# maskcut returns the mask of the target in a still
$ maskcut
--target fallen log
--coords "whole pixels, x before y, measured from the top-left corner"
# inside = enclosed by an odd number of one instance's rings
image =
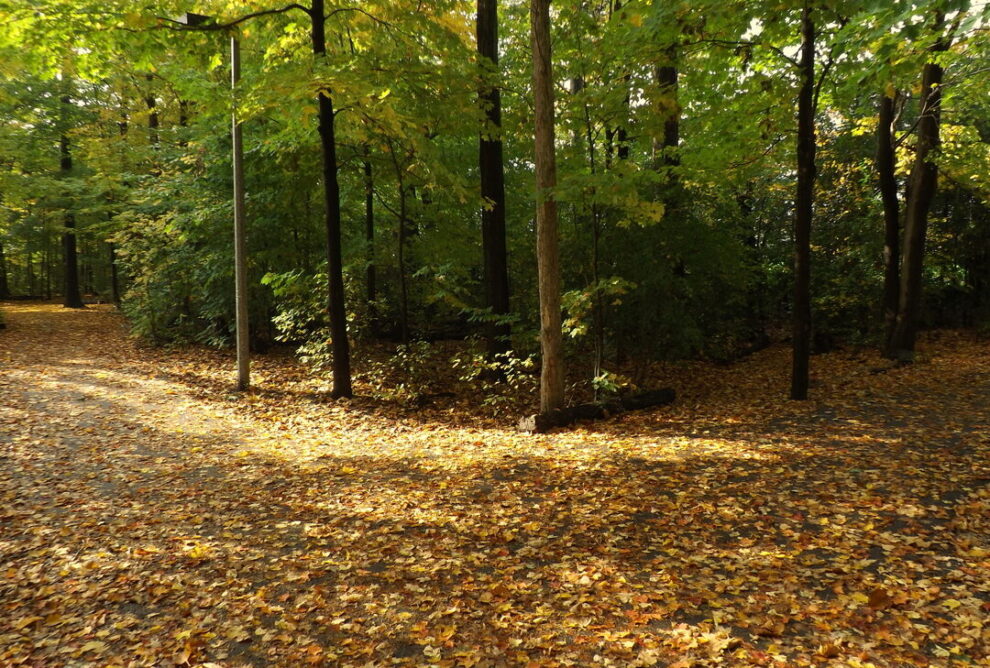
[[[518,421],[517,430],[529,433],[545,433],[554,428],[566,427],[578,421],[606,419],[617,414],[634,410],[640,410],[672,403],[675,398],[675,390],[668,388],[646,391],[607,401],[582,404],[523,417]]]

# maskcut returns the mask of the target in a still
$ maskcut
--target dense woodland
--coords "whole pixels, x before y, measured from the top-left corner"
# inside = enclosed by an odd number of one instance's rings
[[[243,132],[248,306],[252,350],[291,343],[314,369],[331,377],[333,396],[351,395],[352,360],[387,341],[408,369],[432,354],[431,341],[468,339],[455,363],[478,385],[529,382],[542,359],[542,411],[558,408],[573,395],[600,398],[634,385],[645,361],[692,358],[734,360],[774,339],[793,342],[792,398],[807,397],[809,354],[844,344],[877,345],[893,358],[911,361],[918,327],[990,327],[990,51],[986,3],[963,0],[840,0],[524,2],[512,0],[282,4],[267,1],[136,4],[117,0],[21,2],[3,2],[0,50],[0,296],[62,297],[69,308],[97,298],[119,304],[137,335],[157,343],[198,342],[225,347],[234,339],[231,114]],[[229,38],[241,44],[241,78],[231,93]]]
[[[952,667],[990,665],[990,7],[985,0],[378,0],[238,1],[0,0],[0,382],[0,666],[434,666],[452,668]]]

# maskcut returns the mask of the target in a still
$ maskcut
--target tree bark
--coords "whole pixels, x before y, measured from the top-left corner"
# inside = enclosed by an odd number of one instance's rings
[[[114,242],[108,242],[108,256],[110,268],[111,297],[113,305],[120,306],[121,300],[119,281],[119,276],[116,258],[116,251]]]
[[[188,146],[188,141],[184,130],[188,127],[189,115],[189,104],[187,100],[181,99],[179,101],[179,116],[178,121],[181,135],[178,144],[179,146],[184,148]]]
[[[8,278],[7,265],[2,242],[0,242],[0,299],[6,299],[10,297],[10,292]]]
[[[669,64],[658,68],[657,75],[658,82],[665,94],[672,99],[671,109],[667,112],[664,124],[664,132],[662,148],[662,164],[667,167],[674,167],[679,165],[679,157],[677,151],[680,135],[680,112],[678,100],[678,70],[676,64],[677,52],[675,47],[670,47],[667,52],[669,59]],[[671,175],[671,179],[675,179],[675,175]]]
[[[882,350],[886,356],[893,356],[891,345],[898,311],[900,278],[899,274],[900,216],[897,184],[895,174],[896,155],[893,138],[896,98],[883,94],[880,101],[878,120],[876,165],[884,216],[884,247],[883,252],[884,274],[884,284],[882,302],[884,321],[884,334]]]
[[[536,229],[539,294],[541,327],[540,336],[542,357],[540,395],[540,409],[542,413],[561,408],[564,401],[564,375],[562,350],[560,277],[557,208],[552,190],[556,185],[556,170],[554,128],[554,104],[549,13],[549,0],[531,0],[530,8],[535,114],[535,162],[537,193]]]
[[[374,209],[374,185],[372,165],[370,161],[369,150],[365,145],[363,165],[365,204],[365,233],[367,258],[366,281],[366,295],[369,311],[369,317],[375,320],[374,306],[377,296],[376,274],[374,240],[375,232]]]
[[[578,421],[589,420],[602,420],[624,412],[662,406],[672,403],[676,399],[675,390],[668,388],[648,391],[603,402],[584,404],[562,408],[523,417],[517,423],[517,430],[529,433],[545,433],[554,428],[565,427]]]
[[[399,200],[398,233],[397,259],[400,288],[400,332],[402,345],[408,345],[410,340],[409,325],[408,280],[406,269],[405,254],[408,232],[407,192],[400,175],[398,184]]]
[[[603,370],[605,343],[605,308],[601,293],[600,278],[602,225],[601,224],[601,212],[597,203],[593,202],[591,206],[592,259],[592,308],[594,357],[592,379],[600,378]],[[593,125],[589,106],[585,103],[584,107],[585,127],[585,138],[589,169],[593,176],[597,174],[596,147],[594,139]],[[595,400],[599,399],[597,386],[595,392]]]
[[[239,40],[235,33],[230,36],[231,72],[231,90],[235,97],[232,108],[231,117],[233,208],[233,230],[235,289],[235,339],[237,375],[237,391],[247,391],[250,387],[250,353],[249,308],[246,241],[246,209],[243,162],[243,136],[242,127],[239,119],[236,95],[240,76],[240,49]]]
[[[67,308],[83,308],[84,305],[80,291],[78,265],[76,230],[76,221],[71,209],[72,203],[67,202],[64,220],[64,231],[62,236],[64,271],[64,298],[63,305]],[[67,134],[68,114],[71,98],[67,93],[61,96],[62,129],[60,139],[60,168],[63,178],[68,178],[72,169],[72,159],[69,139]]]
[[[791,400],[805,400],[808,396],[811,329],[810,278],[810,239],[813,211],[814,186],[816,175],[816,142],[814,117],[815,41],[815,30],[809,0],[805,0],[801,19],[802,47],[800,59],[800,78],[801,84],[798,101],[797,178],[794,231],[794,285]]]
[[[939,144],[942,66],[930,61],[923,66],[916,151],[907,190],[898,312],[891,344],[892,353],[899,361],[908,362],[913,361],[921,301],[923,269],[929,210],[937,188],[938,170],[933,158]],[[931,49],[936,53],[949,49],[949,39],[941,39]],[[945,18],[939,13],[936,19],[936,29],[941,30]]]
[[[503,148],[501,138],[501,107],[500,88],[496,85],[487,85],[486,75],[496,75],[498,70],[498,0],[477,0],[477,35],[478,51],[483,69],[491,72],[483,72],[482,87],[479,93],[479,100],[486,116],[486,125],[480,134],[479,163],[482,196],[485,201],[482,211],[482,242],[486,304],[493,316],[503,316],[509,314],[510,294],[508,278]],[[509,350],[510,327],[506,324],[490,323],[486,328],[488,354],[492,358]]]
[[[145,102],[149,113],[148,119],[149,137],[149,143],[154,147],[159,146],[159,116],[157,110],[157,102],[154,93],[150,88],[153,81],[153,75],[149,74],[145,78],[149,86],[149,90],[145,98]]]
[[[332,99],[327,93],[321,90],[318,95],[318,123],[322,154],[322,170],[325,207],[325,220],[327,239],[328,308],[333,358],[332,369],[333,385],[330,395],[335,398],[352,396],[349,347],[344,296],[342,257],[340,197],[334,123],[335,117]],[[325,59],[326,49],[324,0],[314,0],[309,11],[311,22],[311,35],[313,50],[319,60]]]

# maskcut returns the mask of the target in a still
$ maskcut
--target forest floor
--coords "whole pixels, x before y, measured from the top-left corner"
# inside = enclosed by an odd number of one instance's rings
[[[121,319],[106,306],[75,311],[42,303],[4,304],[8,328],[0,332],[0,665],[94,665],[785,666],[990,666],[990,342],[958,331],[925,336],[917,364],[893,368],[870,351],[847,350],[814,357],[811,402],[784,401],[790,354],[776,346],[728,367],[689,363],[656,367],[653,381],[679,390],[676,404],[541,436],[526,436],[476,410],[479,398],[457,397],[409,410],[368,399],[327,402],[312,380],[286,356],[264,356],[253,366],[257,389],[241,396],[230,391],[230,355],[195,349],[148,349],[126,338]]]

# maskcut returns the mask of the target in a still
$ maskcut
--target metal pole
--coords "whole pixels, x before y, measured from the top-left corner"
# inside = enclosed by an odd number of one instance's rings
[[[237,116],[236,96],[232,108],[233,183],[234,195],[234,247],[235,281],[236,333],[237,368],[237,390],[242,391],[249,389],[249,363],[248,300],[247,289],[244,212],[245,208],[242,132]],[[231,35],[231,88],[236,92],[237,84],[240,78],[240,51],[237,37]]]

